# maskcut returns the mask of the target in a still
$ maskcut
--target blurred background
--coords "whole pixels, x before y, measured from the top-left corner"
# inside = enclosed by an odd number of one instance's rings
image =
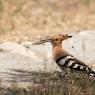
[[[95,0],[0,0],[0,39],[1,43],[3,41],[23,41],[36,39],[37,37],[51,35],[60,33],[71,32],[78,32],[82,30],[91,30],[95,29]]]

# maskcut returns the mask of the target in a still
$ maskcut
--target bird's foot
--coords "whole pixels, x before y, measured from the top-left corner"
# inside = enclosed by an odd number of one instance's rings
[[[64,79],[67,75],[67,73],[65,72],[59,72],[59,75],[58,75],[60,79]]]

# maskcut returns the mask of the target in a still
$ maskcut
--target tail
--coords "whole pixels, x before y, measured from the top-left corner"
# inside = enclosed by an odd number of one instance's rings
[[[89,74],[90,76],[95,77],[95,71],[90,71]]]

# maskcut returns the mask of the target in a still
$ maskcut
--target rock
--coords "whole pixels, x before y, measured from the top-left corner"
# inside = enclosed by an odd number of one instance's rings
[[[7,42],[0,44],[0,49],[1,49],[5,51],[6,51],[17,54],[26,56],[34,58],[38,58],[33,51],[28,49],[22,45],[14,42]]]

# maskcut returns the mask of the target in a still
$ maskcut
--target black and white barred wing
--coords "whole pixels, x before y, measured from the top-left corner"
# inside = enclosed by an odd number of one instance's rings
[[[57,64],[62,68],[63,67],[67,67],[71,69],[82,71],[85,71],[90,75],[95,77],[95,71],[92,70],[92,69],[82,62],[74,57],[70,55],[64,57],[63,56],[57,60],[56,61]]]
[[[62,56],[60,59],[56,60],[56,61],[58,65],[64,67],[68,67],[72,69],[85,71],[89,72],[90,70],[90,68],[85,64],[79,60],[74,57],[70,55],[64,57]]]

